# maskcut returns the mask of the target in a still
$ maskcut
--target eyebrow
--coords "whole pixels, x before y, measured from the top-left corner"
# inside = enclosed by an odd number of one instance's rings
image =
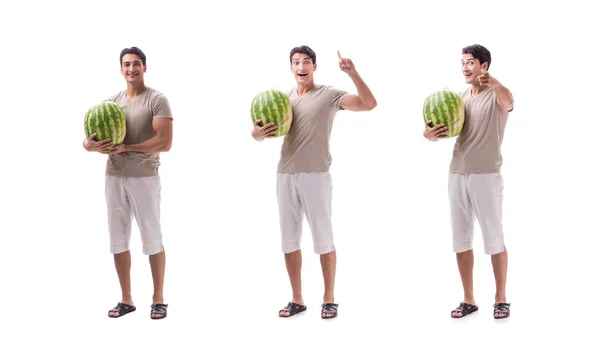
[[[141,60],[136,60],[132,61],[124,61],[123,64],[128,63],[141,63]]]

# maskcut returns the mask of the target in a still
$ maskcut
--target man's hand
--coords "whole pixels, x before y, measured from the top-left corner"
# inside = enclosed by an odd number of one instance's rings
[[[125,152],[125,144],[119,144],[119,145],[100,151],[100,153],[107,154],[117,154]]]
[[[261,141],[265,138],[271,138],[276,136],[277,126],[275,126],[272,122],[268,124],[261,127],[259,125],[261,122],[261,120],[256,120],[252,133],[252,137],[257,141]]]
[[[476,78],[476,79],[481,85],[486,86],[494,87],[498,85],[498,80],[491,75],[490,75],[488,71],[484,70],[483,70],[481,75]]]
[[[348,74],[352,74],[352,73],[356,72],[356,70],[353,62],[348,58],[343,58],[338,49],[337,53],[339,60],[339,66],[342,71]]]
[[[425,129],[423,133],[424,137],[433,142],[438,141],[438,139],[443,138],[447,138],[447,134],[448,130],[446,126],[442,123],[439,124],[433,127],[431,127],[432,121],[431,122],[430,120],[425,122]]]
[[[84,139],[84,141],[83,145],[86,150],[92,152],[98,152],[103,153],[108,149],[109,149],[114,146],[110,138],[107,138],[103,140],[97,142],[93,139],[96,135],[96,133],[92,133],[88,138]]]

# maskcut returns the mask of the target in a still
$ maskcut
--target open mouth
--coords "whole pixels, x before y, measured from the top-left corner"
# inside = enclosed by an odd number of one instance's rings
[[[307,76],[307,74],[302,74],[298,73],[298,76],[303,77]]]

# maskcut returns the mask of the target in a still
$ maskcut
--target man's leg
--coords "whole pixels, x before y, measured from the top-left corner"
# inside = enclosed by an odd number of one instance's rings
[[[459,272],[463,288],[463,304],[451,312],[451,317],[463,317],[468,312],[477,311],[477,305],[474,297],[473,280],[474,255],[472,246],[474,229],[474,219],[471,201],[466,186],[466,180],[469,174],[456,174],[450,173],[448,186],[450,203],[450,211],[453,239],[453,249],[456,254],[456,258]],[[458,310],[464,310],[464,312]]]
[[[495,303],[506,303],[506,287],[508,258],[504,243],[504,236],[502,222],[503,180],[501,173],[489,173],[487,174],[474,174],[469,180],[469,187],[473,194],[473,201],[475,212],[480,223],[483,237],[485,253],[491,255],[491,259],[496,285]],[[502,316],[506,316],[507,312],[494,313],[494,317]]]
[[[130,199],[134,214],[139,227],[142,241],[143,253],[149,256],[149,260],[153,281],[154,290],[152,304],[164,304],[164,280],[166,264],[166,256],[162,242],[162,232],[160,220],[161,182],[159,175],[150,177],[129,178],[125,185],[130,195]],[[166,317],[166,304],[164,312],[151,312],[151,318],[162,318]]]
[[[163,286],[164,288],[164,279],[166,264],[166,255],[164,249],[162,252],[155,254],[149,256],[149,263],[150,263],[153,280],[154,291],[153,298],[153,304],[160,304],[164,303]]]
[[[133,305],[131,290],[131,281],[130,276],[131,262],[131,258],[130,251],[129,250],[118,254],[114,254],[114,262],[120,284],[121,289],[122,293],[122,297],[121,302],[129,305]],[[117,316],[119,312],[115,312],[114,315]]]
[[[287,271],[292,291],[292,305],[289,305],[279,311],[279,316],[288,317],[294,314],[305,310],[305,306],[302,294],[301,272],[302,262],[302,255],[300,247],[302,231],[302,209],[296,187],[297,174],[284,174],[278,173],[276,187],[279,210],[280,226],[283,252]]]
[[[336,250],[333,242],[332,217],[332,181],[330,173],[326,172],[318,173],[302,173],[298,181],[299,195],[302,205],[305,209],[307,220],[311,228],[314,248],[314,252],[320,255],[320,261],[322,269],[324,285],[323,305],[334,304],[335,300],[334,292],[336,268]],[[336,316],[337,309],[337,305],[334,305],[331,312],[323,310],[322,317],[328,318]]]
[[[508,259],[507,252],[506,248],[503,252],[491,255],[491,259],[495,278],[496,288],[495,303],[506,303],[506,292],[507,270]],[[504,312],[494,313],[494,317],[502,317],[508,315]]]
[[[302,255],[301,250],[297,250],[290,253],[284,253],[286,267],[288,274],[292,290],[293,297],[292,298],[292,302],[300,305],[304,305],[302,293],[301,275],[302,259]],[[284,312],[284,315],[288,315],[290,312]]]
[[[334,303],[335,300],[334,295],[335,278],[336,270],[336,250],[332,251],[332,252],[320,255],[320,260],[324,281],[324,294],[323,303]],[[326,313],[325,316],[331,316],[331,313]]]
[[[463,302],[472,305],[476,305],[474,295],[473,278],[474,258],[474,254],[472,249],[467,251],[456,254],[457,262],[458,267],[462,283],[464,293]],[[457,316],[461,316],[460,312],[454,314]]]
[[[131,224],[132,214],[128,199],[124,185],[124,178],[116,177],[107,175],[105,178],[105,193],[107,205],[107,211],[110,241],[110,250],[114,257],[114,262],[122,293],[121,303],[129,306],[134,307],[131,290],[130,270],[131,266],[131,257],[129,247],[131,232]],[[121,315],[118,311],[110,310],[108,316],[116,317]]]

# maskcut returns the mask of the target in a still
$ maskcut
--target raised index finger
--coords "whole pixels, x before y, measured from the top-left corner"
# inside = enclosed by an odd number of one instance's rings
[[[340,61],[344,60],[343,59],[341,55],[339,50],[337,50],[337,54]]]

